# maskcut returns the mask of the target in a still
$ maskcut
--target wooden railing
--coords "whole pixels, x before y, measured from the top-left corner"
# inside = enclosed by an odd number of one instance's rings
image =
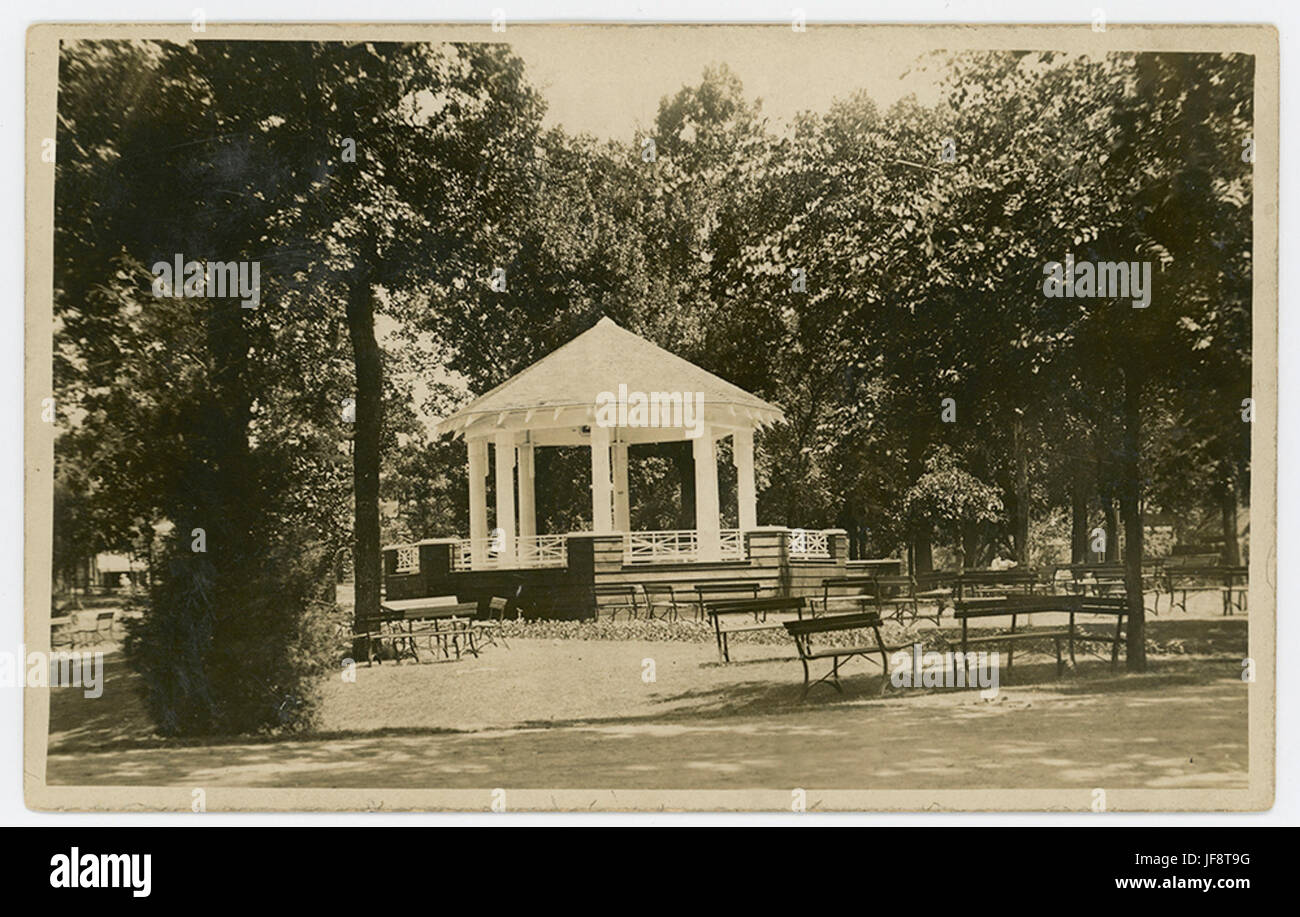
[[[701,557],[697,530],[632,531],[624,534],[624,564],[663,563],[683,563],[698,562]],[[719,531],[720,561],[743,560],[746,556],[744,539],[740,529],[723,529]]]
[[[830,549],[828,533],[822,530],[790,529],[787,537],[788,553],[791,559],[830,559]]]
[[[468,538],[459,540],[452,551],[452,570],[548,568],[567,566],[567,544],[565,535],[516,536],[513,555],[506,551],[504,539],[499,537],[490,537],[474,541]]]
[[[396,548],[397,556],[395,570],[395,574],[410,574],[419,572],[419,554],[418,547],[414,545],[403,545]]]

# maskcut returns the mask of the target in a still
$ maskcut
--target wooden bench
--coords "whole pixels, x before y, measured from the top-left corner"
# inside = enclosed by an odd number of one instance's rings
[[[938,606],[934,615],[923,615],[920,611],[920,602],[917,594],[916,583],[912,576],[897,574],[880,574],[875,577],[875,589],[877,600],[877,610],[884,618],[886,605],[892,605],[894,610],[892,617],[897,621],[902,622],[904,612],[910,610],[912,622],[923,617],[933,620],[938,627],[943,605]]]
[[[1069,578],[1062,583],[1070,594],[1113,595],[1117,588],[1122,595],[1125,590],[1125,571],[1122,563],[1100,563],[1096,564],[1083,563],[1064,566],[1057,570],[1069,570]],[[1057,582],[1055,575],[1052,583]]]
[[[654,618],[656,609],[665,609],[663,618],[667,620],[675,620],[679,618],[679,601],[675,588],[671,583],[642,583],[642,589],[646,603],[647,617]],[[695,599],[684,597],[680,600],[681,605],[695,605]]]
[[[1223,602],[1223,615],[1231,615],[1236,611],[1245,611],[1248,592],[1248,568],[1244,566],[1215,565],[1211,566],[1193,566],[1181,564],[1165,565],[1162,570],[1165,588],[1170,597],[1171,608],[1180,607],[1186,613],[1188,594],[1201,591],[1217,591],[1221,593]],[[1181,592],[1181,600],[1176,596]]]
[[[720,662],[730,663],[728,635],[732,633],[768,630],[780,630],[786,621],[768,621],[768,615],[793,613],[802,620],[806,599],[777,597],[762,599],[738,599],[709,603],[706,608],[706,614],[713,619]],[[752,616],[754,623],[723,627],[723,619],[740,615]]]
[[[757,600],[764,589],[769,588],[769,584],[759,580],[733,580],[699,583],[694,586],[700,617],[704,619],[704,609],[708,597],[723,600],[746,598]]]
[[[609,618],[615,619],[619,609],[627,609],[630,618],[638,617],[639,606],[637,598],[637,588],[635,584],[606,584],[593,586],[593,593],[596,600],[594,618],[599,619],[602,608],[610,609]],[[602,603],[598,600],[602,598],[614,598],[619,601]]]
[[[915,574],[916,591],[915,595],[919,603],[928,603],[933,602],[936,606],[936,621],[946,607],[951,606],[958,573],[950,571],[930,571]]]
[[[865,611],[865,606],[871,603],[882,617],[890,617],[902,623],[904,613],[910,611],[913,623],[920,617],[931,618],[938,624],[942,609],[940,604],[934,615],[924,615],[920,613],[915,580],[909,575],[876,573],[876,574],[825,578],[822,582],[822,592],[821,607],[824,613],[829,613],[833,602],[855,605],[857,611]],[[832,589],[858,589],[856,593],[832,596]],[[886,614],[886,607],[892,607],[892,614]]]
[[[1029,568],[1010,568],[1006,570],[977,570],[963,572],[956,577],[956,599],[961,600],[974,597],[1003,595],[1016,593],[1033,594],[1038,583],[1038,576],[1036,570]]]
[[[876,581],[874,576],[868,574],[830,577],[822,579],[822,588],[821,609],[823,613],[829,613],[833,603],[844,605],[852,605],[858,612],[865,611],[865,605],[875,603],[876,599],[875,585]],[[831,595],[832,590],[857,590],[846,594]]]
[[[784,627],[794,640],[804,672],[804,681],[801,699],[805,698],[813,685],[826,682],[843,694],[843,689],[839,682],[839,670],[842,661],[854,657],[869,658],[879,654],[886,687],[888,683],[888,658],[891,653],[907,647],[903,646],[890,647],[886,645],[880,632],[881,616],[874,612],[828,615],[821,617],[784,622]],[[868,629],[874,634],[875,643],[817,649],[813,643],[814,636]],[[831,670],[815,681],[811,680],[810,663],[821,659],[831,659]]]
[[[1112,648],[1111,663],[1113,670],[1117,663],[1119,648],[1123,640],[1123,619],[1127,611],[1127,601],[1123,598],[1070,595],[1065,596],[1026,595],[982,598],[960,601],[956,605],[953,616],[962,623],[962,652],[964,660],[969,646],[994,645],[1007,645],[1007,670],[1012,669],[1015,644],[1049,639],[1054,642],[1058,677],[1063,673],[1062,640],[1068,644],[1071,665],[1075,664],[1075,643],[1098,642],[1110,644]],[[1018,617],[1036,613],[1068,613],[1068,625],[1065,629],[1016,631]],[[1092,635],[1078,629],[1076,619],[1079,614],[1115,616],[1117,624],[1113,635]],[[1011,617],[1010,633],[971,637],[968,632],[969,620],[993,617]]]

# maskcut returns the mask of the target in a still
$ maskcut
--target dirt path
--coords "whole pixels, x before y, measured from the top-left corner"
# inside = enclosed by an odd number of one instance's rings
[[[47,779],[53,784],[356,787],[730,788],[783,786],[909,789],[972,787],[1239,787],[1247,784],[1246,688],[1231,657],[1163,657],[1146,676],[1112,675],[1101,661],[1090,661],[1058,682],[1047,662],[1017,661],[1013,679],[992,702],[965,691],[905,691],[881,697],[878,670],[859,667],[842,698],[823,687],[805,703],[799,701],[800,666],[771,647],[747,647],[749,662],[723,667],[711,663],[711,647],[699,644],[520,640],[459,663],[360,668],[356,684],[332,679],[326,688],[324,728],[330,733],[314,739],[139,748],[142,723],[128,676],[117,666],[100,702],[56,692]],[[642,677],[653,658],[655,681]]]

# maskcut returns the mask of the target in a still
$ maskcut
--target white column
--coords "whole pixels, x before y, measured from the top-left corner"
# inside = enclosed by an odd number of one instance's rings
[[[614,531],[625,532],[630,531],[630,510],[628,480],[628,445],[626,441],[616,441],[612,447],[614,502]]]
[[[496,507],[496,525],[504,534],[500,559],[504,561],[511,561],[515,556],[515,508],[514,479],[515,457],[514,434],[509,432],[501,432],[496,435],[495,445]]]
[[[488,537],[486,495],[486,477],[488,469],[487,445],[485,440],[481,439],[468,440],[469,511],[472,566],[481,567],[486,557],[486,541]]]
[[[753,430],[738,430],[733,435],[733,462],[737,471],[738,524],[742,533],[753,529],[757,526],[756,517],[756,491],[754,475]]]
[[[591,429],[592,508],[593,524],[592,531],[599,534],[610,533],[613,529],[611,513],[612,501],[612,493],[610,459],[610,428],[593,425]]]
[[[531,540],[536,534],[535,507],[535,481],[534,447],[531,442],[522,442],[517,445],[519,504],[518,510],[519,522],[519,535],[521,539],[527,538]]]
[[[715,561],[721,558],[718,484],[715,445],[711,428],[705,424],[700,436],[693,440],[693,455],[695,486],[696,525],[700,560]]]

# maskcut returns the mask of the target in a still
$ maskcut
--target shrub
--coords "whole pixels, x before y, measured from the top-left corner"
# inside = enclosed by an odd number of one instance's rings
[[[319,697],[319,675],[328,668],[337,649],[332,620],[334,610],[328,553],[281,543],[264,548],[196,553],[178,539],[168,544],[161,568],[166,572],[152,585],[143,616],[130,623],[124,647],[129,665],[143,677],[146,706],[159,732],[172,737],[307,729],[314,724]]]

